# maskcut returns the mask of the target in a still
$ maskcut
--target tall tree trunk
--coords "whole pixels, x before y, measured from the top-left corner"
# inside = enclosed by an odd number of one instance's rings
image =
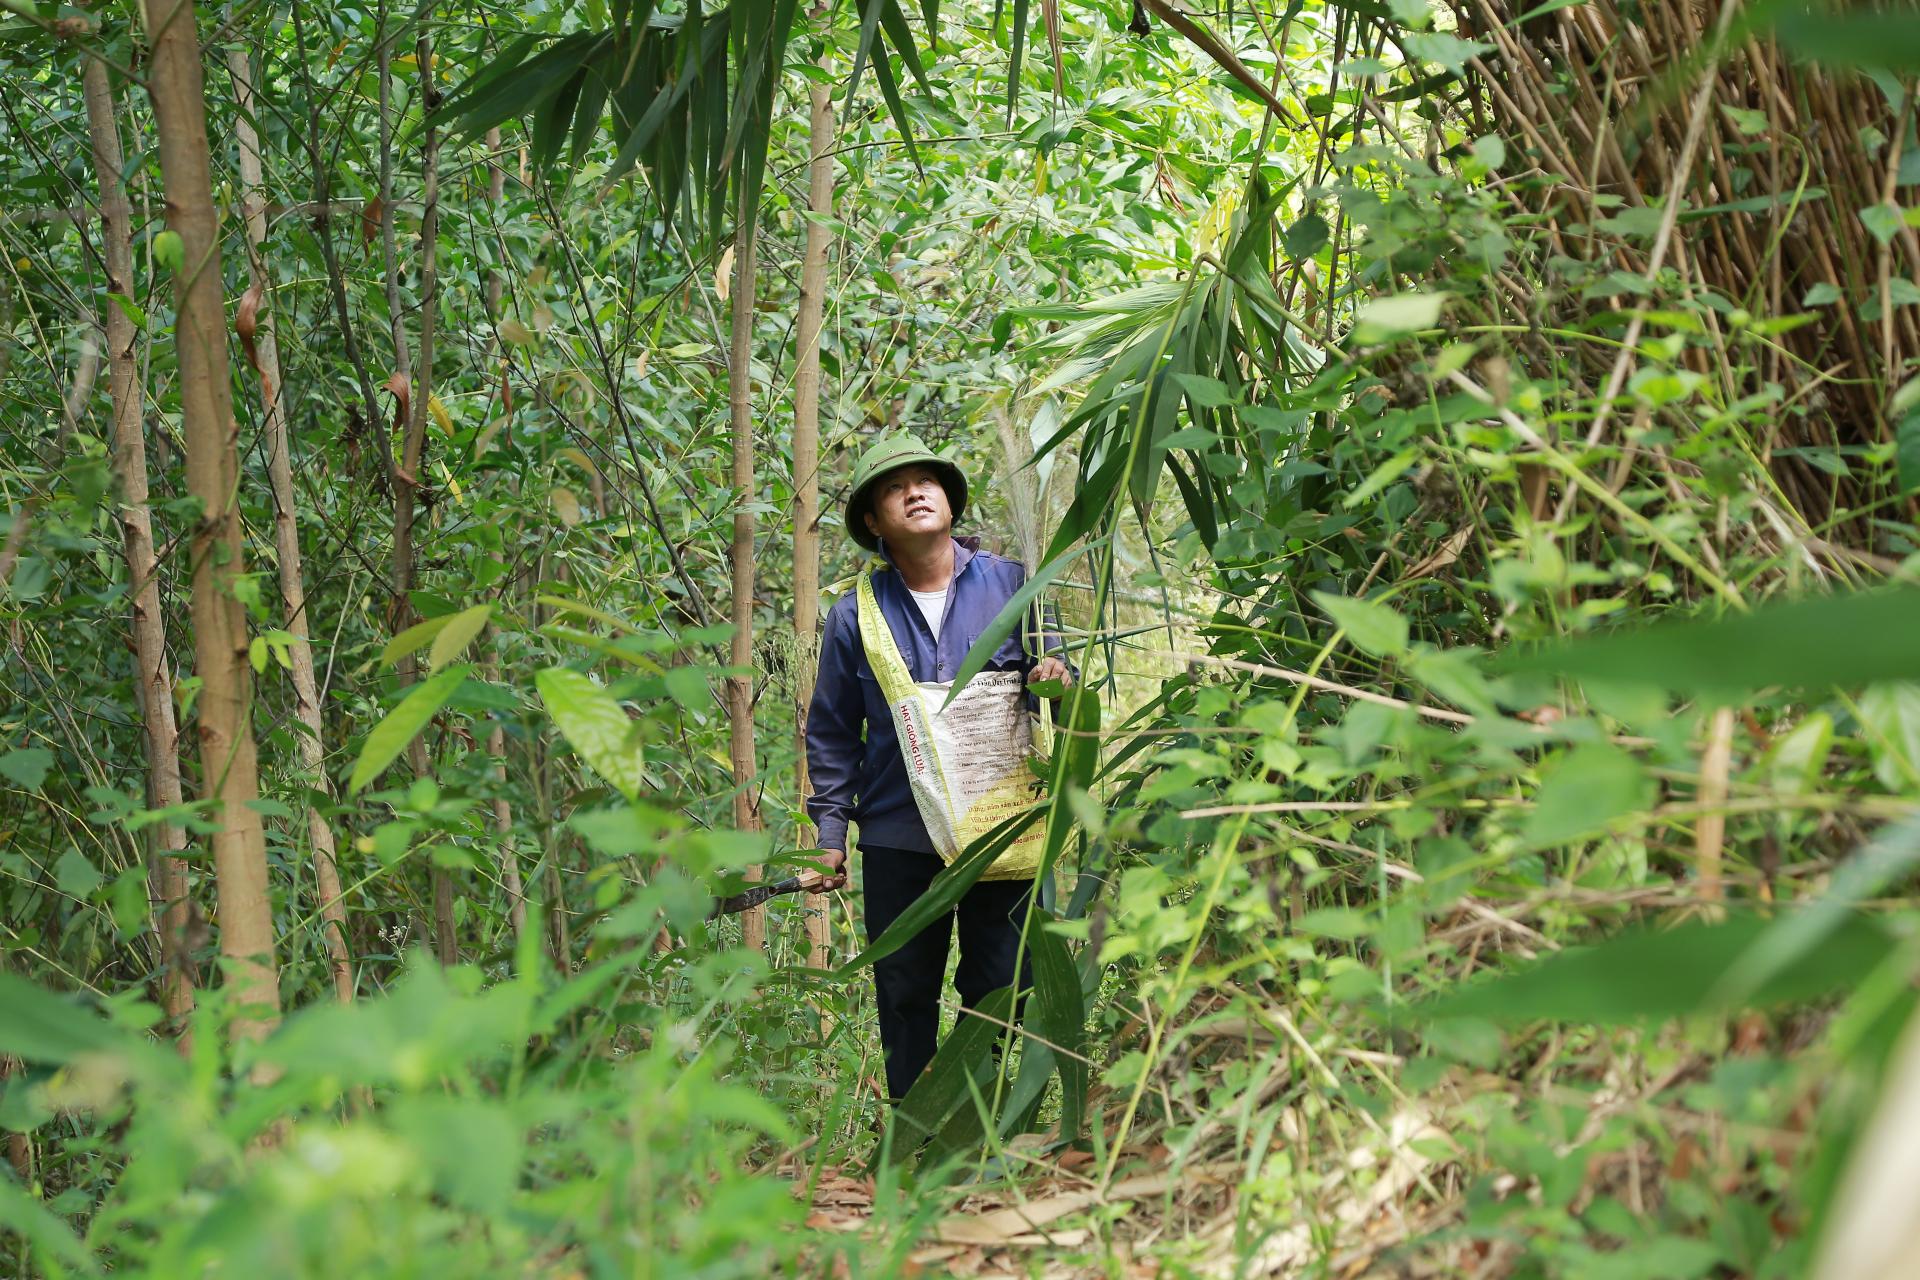
[[[820,344],[831,233],[822,221],[833,213],[833,117],[830,87],[816,83],[810,87],[810,162],[809,209],[817,216],[807,222],[798,318],[798,357],[794,383],[794,431],[791,445],[794,495],[793,548],[795,710],[796,788],[802,807],[810,791],[806,752],[807,710],[814,691],[818,645],[820,553],[819,520],[819,410],[821,375]],[[827,909],[807,912],[811,968],[829,968],[831,919]],[[830,57],[822,56],[822,69],[829,68]]]
[[[731,301],[731,333],[729,373],[732,476],[735,504],[732,547],[732,666],[750,672],[753,663],[754,553],[756,518],[751,506],[756,499],[751,383],[751,357],[755,287],[755,239],[745,185],[735,178],[742,191],[736,207],[737,230]],[[735,827],[743,832],[762,829],[755,787],[756,760],[751,673],[727,677],[731,761],[736,787],[733,805]],[[755,907],[743,915],[745,944],[761,950],[765,947],[765,908]]]
[[[228,47],[227,64],[238,108],[236,127],[246,250],[252,284],[236,322],[260,378],[271,490],[275,505],[275,543],[287,631],[293,638],[289,648],[300,757],[309,788],[324,796],[329,789],[324,763],[323,721],[310,636],[282,376],[269,297],[270,279],[262,251],[267,232],[262,155],[252,119],[256,99],[249,55],[241,43]],[[354,980],[333,829],[315,805],[306,808],[325,947],[337,997],[345,1003],[353,1000]],[[245,327],[251,323],[249,344]]]
[[[410,598],[415,569],[414,532],[429,403],[433,393],[432,375],[436,335],[439,130],[429,128],[423,140],[423,204],[420,251],[420,333],[414,385],[407,409],[400,462],[395,470],[393,576],[396,633],[414,622]],[[436,954],[443,965],[457,962],[451,875],[437,865],[431,869]],[[422,113],[431,112],[438,98],[433,85],[431,38],[423,33],[417,41],[416,55]],[[413,775],[424,778],[431,772],[425,738],[421,733],[409,745],[408,756]],[[409,654],[401,663],[402,685],[413,683],[417,676],[417,657]],[[390,305],[398,303],[397,268],[389,255],[387,284]],[[397,310],[394,319],[397,361],[405,362],[404,327]],[[383,210],[383,231],[391,247],[390,210]]]
[[[218,218],[213,202],[200,49],[194,0],[157,0],[151,9],[149,89],[156,121],[167,225],[181,239],[182,265],[176,276],[176,345],[188,491],[203,505],[191,542],[192,606],[197,674],[202,682],[196,705],[204,793],[213,801],[218,830],[212,837],[218,888],[220,944],[240,1014],[232,1025],[235,1038],[262,1038],[279,1020],[279,999],[263,827],[254,803],[258,798],[257,757],[252,725],[247,619],[235,586],[246,570],[237,503],[239,464],[226,344]]]
[[[178,735],[150,509],[142,392],[136,355],[137,329],[123,308],[109,302],[104,315],[112,415],[113,464],[122,504],[118,517],[128,573],[132,631],[147,755],[149,804],[162,810],[180,805],[183,799]],[[190,909],[187,868],[181,854],[187,843],[185,829],[173,822],[158,822],[149,829],[149,887],[160,941],[162,1006],[181,1035],[194,1004],[195,973],[186,940]],[[84,57],[83,84],[92,154],[99,191],[102,239],[108,292],[134,297],[130,204],[122,180],[124,159],[107,68],[98,58]]]

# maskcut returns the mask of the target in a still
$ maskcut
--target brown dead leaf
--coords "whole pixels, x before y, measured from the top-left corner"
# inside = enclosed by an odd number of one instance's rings
[[[716,268],[714,279],[714,290],[718,303],[725,304],[729,298],[735,253],[735,246],[729,245],[723,253]]]
[[[1127,1179],[1115,1184],[1104,1194],[1096,1189],[1064,1193],[979,1215],[949,1215],[937,1228],[938,1239],[951,1243],[1005,1244],[1015,1237],[1027,1235],[1051,1222],[1099,1203],[1125,1201],[1161,1193],[1185,1177],[1185,1172],[1164,1171],[1159,1173]]]
[[[1402,578],[1403,581],[1429,576],[1455,563],[1471,536],[1472,525],[1464,525],[1451,534],[1432,552],[1406,571]]]

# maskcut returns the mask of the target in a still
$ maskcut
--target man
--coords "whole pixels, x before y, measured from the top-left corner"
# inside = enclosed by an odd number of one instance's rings
[[[915,684],[952,682],[975,641],[1025,580],[1023,565],[978,549],[977,538],[955,538],[950,530],[967,508],[965,473],[909,434],[873,444],[857,465],[845,510],[847,531],[860,546],[883,557],[888,566],[835,603],[828,615],[805,740],[813,790],[807,808],[817,827],[826,875],[816,893],[844,885],[848,824],[860,823],[865,926],[871,941],[919,897],[965,842],[967,815],[942,808],[948,792],[926,785],[929,776],[962,790],[997,770],[1006,782],[996,793],[1030,795],[1023,772],[1029,695],[1020,686],[1053,679],[1069,685],[1072,670],[1059,656],[1030,657],[1016,628],[962,695],[986,700],[986,715],[1008,715],[1009,732],[971,735],[970,753],[1001,758],[920,760],[922,740],[937,746],[941,736],[912,715],[940,716],[942,689],[914,699]],[[1010,853],[997,861],[947,915],[873,967],[889,1098],[899,1101],[935,1054],[940,1000],[954,918],[958,920],[960,956],[954,985],[966,1008],[1019,977],[1020,936],[1033,883],[1033,866]],[[1042,647],[1058,647],[1057,637],[1041,636]],[[901,725],[910,749],[903,755]]]

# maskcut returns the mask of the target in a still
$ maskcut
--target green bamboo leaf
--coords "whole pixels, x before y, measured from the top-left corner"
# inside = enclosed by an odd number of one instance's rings
[[[913,1156],[923,1138],[934,1135],[972,1093],[971,1083],[982,1081],[990,1071],[990,1047],[1005,1029],[985,1018],[964,1018],[936,1051],[935,1057],[894,1111],[891,1158],[896,1164]],[[980,1003],[979,1011],[1002,1022],[1007,1021],[1012,1007],[1012,989],[1004,987],[988,994]]]
[[[1312,595],[1315,601],[1361,650],[1379,659],[1406,654],[1409,646],[1409,625],[1407,620],[1389,606],[1378,601],[1337,596],[1326,592],[1314,591]]]
[[[956,903],[979,879],[993,861],[1038,817],[1038,808],[1006,820],[981,836],[931,881],[927,890],[875,939],[836,972],[838,978],[845,979],[894,952],[917,935],[933,920],[952,911]]]
[[[1467,985],[1415,1007],[1427,1019],[1476,1017],[1505,1022],[1557,1021],[1609,1025],[1673,1018],[1734,1007],[1721,984],[1738,975],[1777,926],[1755,915],[1736,915],[1723,922],[1690,921],[1673,927],[1639,926],[1590,946],[1566,949],[1520,971]],[[1736,1001],[1742,1007],[1761,1007],[1809,1001],[1856,984],[1893,952],[1893,941],[1866,917],[1850,911],[1831,923],[1817,948],[1802,953],[1790,967],[1776,970]]]
[[[1021,622],[1029,606],[1073,561],[1102,543],[1105,539],[1098,539],[1046,564],[1013,594],[968,651],[942,705],[949,705],[971,679],[981,671],[999,647]]]
[[[571,746],[593,770],[630,800],[637,799],[645,784],[641,750],[634,731],[636,726],[619,704],[593,677],[565,668],[550,668],[535,674],[536,688],[550,715]]]
[[[351,773],[348,785],[348,794],[355,794],[376,778],[401,754],[448,700],[470,672],[471,666],[463,664],[444,670],[415,686],[369,734]]]
[[[1035,909],[1028,941],[1034,988],[1025,1014],[1041,1037],[1061,1051],[1053,1054],[1062,1085],[1060,1132],[1063,1139],[1071,1142],[1079,1138],[1086,1103],[1089,1079],[1086,1061],[1086,1010],[1079,972],[1063,938],[1045,927],[1053,917]]]
[[[488,604],[476,606],[447,617],[433,639],[429,657],[429,671],[437,671],[459,656],[474,639],[481,634],[493,615],[494,606]]]
[[[1920,648],[1912,640],[1920,631],[1920,589],[1904,587],[1771,603],[1747,613],[1684,620],[1590,636],[1505,660],[1501,668],[1664,688],[1691,694],[1729,694],[1775,686],[1795,688],[1852,687],[1880,681],[1920,679]]]

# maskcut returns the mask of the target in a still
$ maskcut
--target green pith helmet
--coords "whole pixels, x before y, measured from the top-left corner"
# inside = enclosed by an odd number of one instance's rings
[[[959,522],[967,502],[968,482],[964,472],[955,464],[941,457],[914,435],[902,433],[883,437],[869,447],[856,465],[845,509],[845,527],[856,543],[871,552],[878,552],[878,540],[866,525],[864,515],[870,509],[868,501],[872,487],[885,473],[909,464],[925,464],[935,471],[947,495],[955,525]]]

